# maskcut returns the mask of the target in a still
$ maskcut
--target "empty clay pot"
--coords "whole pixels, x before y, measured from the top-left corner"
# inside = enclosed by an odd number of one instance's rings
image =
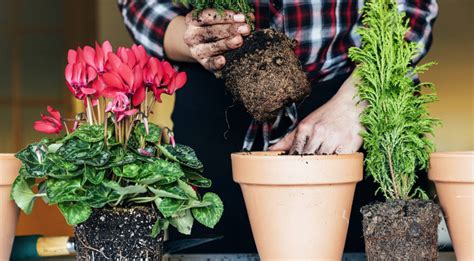
[[[446,219],[450,236],[452,240],[457,260],[474,260],[474,163],[474,151],[467,152],[445,152],[433,153],[430,158],[429,179],[435,183],[438,197]]]
[[[18,174],[21,163],[19,160],[14,157],[14,154],[0,154],[0,260],[9,260],[12,246],[14,239],[19,210],[13,201],[10,200],[10,193],[12,184]]]
[[[262,260],[341,260],[347,232],[356,183],[362,179],[363,173],[363,154],[359,153],[344,155],[327,155],[295,156],[282,155],[278,152],[253,152],[249,153],[235,153],[231,156],[234,181],[240,184],[244,198],[258,252]]]

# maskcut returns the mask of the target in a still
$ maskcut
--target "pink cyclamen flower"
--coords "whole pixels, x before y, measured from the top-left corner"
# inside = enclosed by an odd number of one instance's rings
[[[34,128],[36,131],[45,133],[50,134],[56,134],[60,133],[63,127],[61,120],[61,116],[59,112],[50,106],[47,106],[47,109],[50,115],[51,116],[46,116],[42,114],[41,117],[42,119],[34,123]]]
[[[124,93],[132,96],[132,100],[133,106],[138,106],[144,101],[145,97],[145,91],[143,79],[143,75],[142,68],[138,66],[131,67],[128,63],[124,62],[114,54],[110,52],[109,57],[109,62],[111,70],[104,74],[103,77],[104,82],[107,86],[104,91],[104,96],[109,98],[113,98],[117,93]],[[133,51],[130,57],[134,57]]]
[[[109,102],[106,109],[106,112],[112,112],[115,114],[115,118],[117,122],[121,121],[125,116],[131,116],[138,112],[138,110],[136,109],[130,109],[130,101],[128,97],[123,93],[119,92],[116,92],[113,101]]]
[[[108,54],[112,52],[113,51],[112,46],[109,41],[105,41],[101,47],[96,41],[95,45],[95,49],[89,46],[85,46],[82,52],[84,61],[95,70],[97,74],[101,75],[106,72],[106,65],[108,58]]]

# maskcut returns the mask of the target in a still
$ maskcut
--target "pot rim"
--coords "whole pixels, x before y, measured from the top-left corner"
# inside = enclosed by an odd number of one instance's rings
[[[439,152],[435,152],[430,155],[431,158],[474,158],[474,151],[443,151]]]
[[[348,154],[341,154],[319,155],[287,155],[285,151],[252,151],[248,152],[239,152],[231,153],[231,157],[242,158],[258,158],[262,159],[263,157],[267,160],[276,160],[276,159],[280,160],[284,159],[285,160],[299,159],[318,160],[327,160],[355,158],[363,157],[363,153],[359,152]]]
[[[12,159],[12,158],[16,159],[15,154],[16,153],[0,153],[0,160],[7,159]]]
[[[451,152],[438,152],[431,154],[430,159],[430,165],[429,169],[428,174],[429,179],[435,182],[462,183],[467,183],[474,184],[474,172],[472,171],[474,168],[474,151],[453,151]]]
[[[363,179],[363,153],[356,153],[340,155],[309,155],[305,156],[297,155],[281,155],[282,151],[276,152],[240,152],[231,154],[233,175],[234,181],[241,184],[268,185],[286,186],[289,185],[329,185],[355,183]]]

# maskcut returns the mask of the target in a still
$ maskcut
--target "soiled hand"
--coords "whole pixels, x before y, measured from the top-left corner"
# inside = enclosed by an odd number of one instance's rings
[[[363,129],[359,119],[360,114],[367,105],[363,102],[358,103],[356,93],[355,84],[351,76],[344,83],[336,95],[324,105],[314,111],[301,121],[295,130],[287,135],[279,142],[270,148],[270,150],[281,150],[288,151],[292,154],[345,154],[352,153],[358,150],[362,143],[362,139],[359,134]]]
[[[226,11],[221,15],[214,9],[206,9],[201,12],[199,16],[195,16],[193,12],[188,13],[185,20],[186,26],[186,30],[184,36],[184,41],[190,50],[192,57],[207,69],[212,71],[221,69],[225,64],[225,59],[222,54],[227,51],[240,47],[243,42],[242,36],[250,35],[250,28],[245,22],[245,16],[242,14],[237,14],[231,11]]]

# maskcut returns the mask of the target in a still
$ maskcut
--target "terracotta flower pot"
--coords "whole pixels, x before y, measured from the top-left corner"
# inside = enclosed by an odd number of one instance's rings
[[[474,169],[474,151],[468,152],[456,152],[432,153],[430,160],[429,179],[435,182],[438,197],[446,219],[450,236],[452,240],[456,256],[458,260],[474,260]]]
[[[10,200],[10,193],[12,184],[18,174],[21,162],[14,157],[14,154],[0,154],[0,260],[9,260],[11,249],[15,235],[16,226],[18,218],[18,209],[13,201]]]
[[[303,260],[341,260],[348,227],[353,197],[357,181],[362,180],[363,170],[363,154],[359,153],[346,155],[312,156],[288,156],[273,152],[254,152],[250,153],[232,153],[232,165],[234,181],[240,184],[244,198],[258,252],[262,260]]]

